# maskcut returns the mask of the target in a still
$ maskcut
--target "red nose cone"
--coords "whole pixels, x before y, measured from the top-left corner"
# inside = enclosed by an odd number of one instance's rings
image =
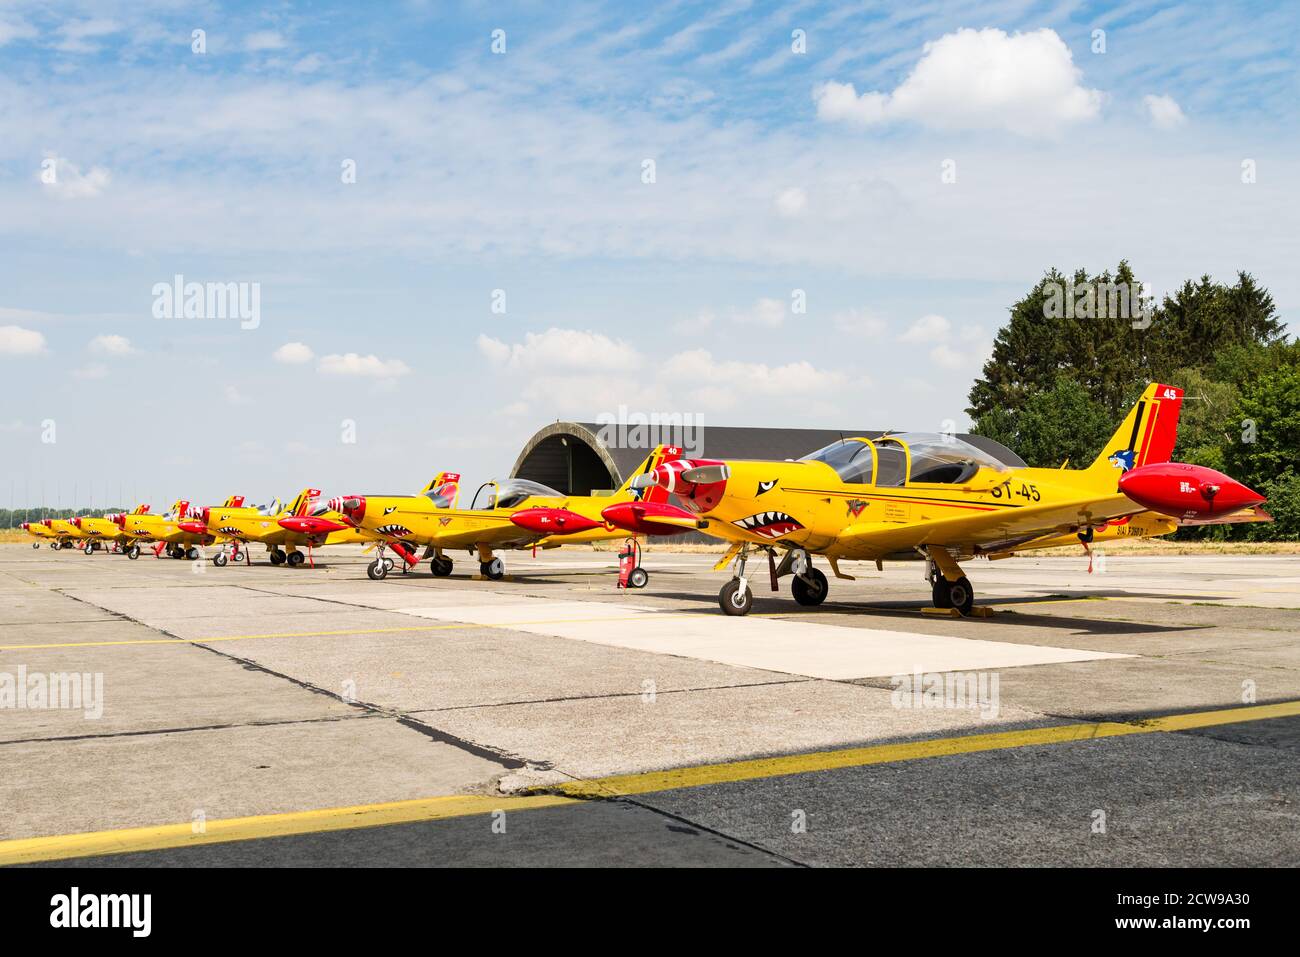
[[[69,522],[75,527],[79,529],[81,528],[82,521],[80,517],[72,517]]]
[[[21,528],[25,531],[29,529],[29,523],[25,522],[21,524]]]
[[[666,522],[661,519],[677,519],[694,525],[698,520],[697,516],[681,508],[665,503],[649,503],[626,501],[607,506],[601,513],[603,518],[612,525],[637,533],[651,535],[679,534],[690,529],[681,525]]]
[[[48,518],[42,520],[42,524],[47,527],[52,527],[52,520]]]
[[[1137,467],[1126,472],[1119,480],[1119,490],[1130,499],[1154,511],[1177,518],[1200,518],[1226,514],[1265,503],[1265,497],[1226,475],[1210,468],[1180,463],[1162,463]]]
[[[197,535],[203,535],[207,534],[207,528],[206,524],[200,521],[183,521],[178,523],[178,528],[187,533]]]
[[[522,510],[511,515],[512,524],[537,534],[571,534],[603,527],[601,523],[573,511],[561,508],[534,507]]]
[[[319,535],[341,530],[344,530],[347,526],[331,520],[319,517],[294,516],[280,519],[278,524],[287,530],[307,535]]]
[[[111,516],[111,520],[121,528],[125,529],[126,519],[126,513],[120,513]]]

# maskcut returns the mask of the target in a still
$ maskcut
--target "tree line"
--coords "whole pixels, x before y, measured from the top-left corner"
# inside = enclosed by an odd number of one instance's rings
[[[1013,448],[1030,466],[1054,468],[1067,461],[1081,467],[1092,461],[1149,381],[1163,382],[1186,390],[1174,459],[1219,469],[1266,495],[1275,522],[1179,530],[1178,536],[1266,540],[1300,538],[1300,340],[1289,338],[1269,292],[1245,271],[1230,286],[1206,276],[1185,282],[1158,302],[1136,295],[1125,301],[1113,291],[1138,289],[1128,262],[1122,261],[1115,270],[1089,275],[1084,269],[1067,274],[1053,268],[1010,309],[1009,319],[997,333],[991,357],[970,389],[968,411],[975,431]]]

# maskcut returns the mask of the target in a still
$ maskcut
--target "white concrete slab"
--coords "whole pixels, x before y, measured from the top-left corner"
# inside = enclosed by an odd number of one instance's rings
[[[519,598],[490,605],[432,606],[398,609],[403,613],[417,617],[506,627],[525,632],[817,678],[840,680],[930,672],[985,670],[1042,664],[1133,657],[1121,654],[815,623],[761,618],[730,618],[721,614],[671,613],[641,606],[609,603]]]

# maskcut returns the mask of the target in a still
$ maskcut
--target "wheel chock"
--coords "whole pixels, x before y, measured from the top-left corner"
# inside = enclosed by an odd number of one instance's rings
[[[923,607],[920,612],[924,615],[952,618],[981,618],[985,619],[994,617],[996,613],[990,606],[974,606],[969,615],[963,616],[960,610],[953,608]]]

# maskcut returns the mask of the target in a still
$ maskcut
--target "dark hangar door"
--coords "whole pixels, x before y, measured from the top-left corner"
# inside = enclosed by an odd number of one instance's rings
[[[539,482],[565,494],[588,495],[594,490],[616,489],[620,483],[609,471],[594,450],[585,442],[571,435],[552,435],[540,442],[528,455],[518,469],[517,477]]]

